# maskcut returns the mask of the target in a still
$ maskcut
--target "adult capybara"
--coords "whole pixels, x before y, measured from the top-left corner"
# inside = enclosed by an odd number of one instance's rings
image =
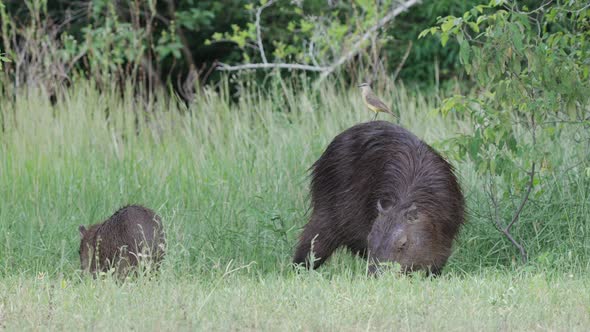
[[[79,228],[81,239],[79,252],[82,270],[88,271],[94,274],[98,272],[104,272],[114,267],[118,274],[122,276],[126,275],[130,267],[138,265],[139,261],[146,260],[153,263],[157,267],[164,255],[165,239],[161,218],[150,209],[137,205],[130,205],[120,209],[108,219],[102,223],[93,225],[86,229],[82,224]]]
[[[311,196],[312,212],[310,220],[304,229],[294,256],[294,263],[310,266],[310,253],[313,246],[314,269],[323,264],[338,247],[345,246],[357,253],[370,257],[370,272],[374,272],[380,262],[398,262],[404,271],[425,270],[438,275],[450,255],[453,240],[464,221],[464,199],[452,167],[435,151],[406,129],[385,121],[374,121],[354,126],[338,135],[312,167]]]

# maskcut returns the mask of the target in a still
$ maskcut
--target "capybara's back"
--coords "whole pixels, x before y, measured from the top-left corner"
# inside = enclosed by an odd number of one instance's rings
[[[82,269],[94,273],[98,271],[106,271],[113,267],[121,274],[125,274],[129,267],[138,265],[139,261],[145,260],[154,263],[156,267],[164,256],[165,238],[161,218],[150,209],[137,205],[132,205],[121,208],[108,219],[102,223],[93,225],[87,229],[83,226],[78,227],[81,235],[80,256]]]
[[[373,263],[386,262],[398,262],[406,270],[427,269],[438,274],[450,255],[453,240],[464,220],[464,199],[452,168],[440,155],[410,132],[399,126],[383,121],[374,121],[354,126],[338,135],[312,167],[311,196],[312,214],[302,233],[293,259],[296,264],[305,263],[306,267],[319,267],[339,246],[346,246],[354,252],[370,256]],[[314,261],[313,266],[309,262],[312,245]]]

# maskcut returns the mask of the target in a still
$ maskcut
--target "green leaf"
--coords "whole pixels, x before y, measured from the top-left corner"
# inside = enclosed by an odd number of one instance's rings
[[[296,30],[296,26],[295,22],[292,21],[288,23],[287,28],[288,31],[293,32]]]
[[[441,29],[443,33],[447,32],[456,25],[455,22],[455,17],[451,16],[450,16],[448,17],[447,17],[445,22],[441,25]]]
[[[505,2],[505,0],[491,0],[489,4],[489,6],[494,7],[502,6]]]
[[[443,33],[441,36],[441,43],[443,47],[447,44],[449,38],[449,34],[447,33]]]
[[[464,64],[464,65],[469,63],[470,59],[470,48],[469,44],[467,40],[461,39],[460,44],[459,42],[460,48],[460,55],[461,63]]]
[[[418,37],[418,39],[422,38],[427,35],[430,34],[434,35],[439,29],[438,27],[431,27],[433,28],[426,29],[421,32]]]
[[[523,42],[524,36],[518,26],[519,25],[513,24],[509,24],[509,29],[511,32],[512,42],[518,52],[522,52],[524,50],[524,46]]]
[[[301,31],[304,33],[311,31],[314,27],[314,23],[303,20],[300,21]]]

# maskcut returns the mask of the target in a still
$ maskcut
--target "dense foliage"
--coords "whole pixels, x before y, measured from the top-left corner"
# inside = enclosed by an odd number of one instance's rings
[[[460,62],[480,90],[474,97],[455,96],[446,100],[441,109],[444,114],[454,111],[469,117],[474,126],[469,133],[451,142],[460,158],[472,160],[476,165],[478,173],[486,179],[484,190],[489,194],[493,212],[491,218],[499,229],[520,249],[523,260],[527,257],[525,247],[510,232],[526,203],[538,196],[551,184],[555,172],[570,171],[584,177],[590,160],[590,39],[590,6],[581,2],[547,3],[531,9],[503,0],[492,0],[489,5],[478,5],[460,17],[450,16],[439,19],[439,25],[427,30],[422,34],[439,34],[443,45],[452,37],[460,44]],[[557,151],[552,150],[549,143],[563,140],[563,132],[573,134],[574,139],[582,146],[581,154],[570,163],[562,163]]]
[[[102,81],[147,79],[150,84],[162,84],[169,81],[178,89],[188,90],[197,81],[218,80],[219,74],[213,69],[217,61],[230,64],[259,60],[248,41],[251,36],[257,8],[267,1],[226,0],[213,1],[179,0],[122,1],[96,0],[85,2],[74,2],[63,0],[41,0],[0,1],[1,38],[0,51],[13,60],[6,70],[18,84],[43,81],[50,86],[76,74],[90,75]],[[273,61],[292,60],[305,60],[311,45],[308,41],[314,41],[317,61],[326,61],[337,48],[346,46],[344,37],[367,28],[392,5],[391,1],[364,0],[350,1],[296,1],[280,0],[265,10],[260,19],[261,32],[264,46]],[[376,40],[363,46],[364,50],[345,71],[352,73],[365,63],[376,63],[391,75],[403,58],[411,40],[413,44],[400,75],[403,80],[417,83],[432,82],[436,79],[453,77],[457,63],[458,47],[440,48],[436,40],[416,38],[419,32],[433,24],[438,16],[458,15],[479,1],[425,0],[397,18],[379,32]]]

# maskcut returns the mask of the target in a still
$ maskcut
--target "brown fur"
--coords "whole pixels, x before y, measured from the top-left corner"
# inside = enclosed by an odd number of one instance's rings
[[[405,271],[423,269],[438,274],[446,262],[451,252],[452,242],[464,221],[464,199],[452,167],[434,150],[411,133],[403,128],[384,121],[374,121],[354,126],[338,135],[312,167],[311,196],[312,214],[302,233],[294,257],[294,263],[311,267],[309,258],[313,241],[314,269],[323,264],[338,247],[345,246],[354,252],[371,258],[371,271],[375,271],[378,262],[398,262]]]
[[[93,273],[104,272],[114,267],[119,275],[125,275],[130,267],[137,265],[141,257],[149,256],[156,265],[160,262],[164,255],[165,239],[161,218],[148,208],[136,205],[132,205],[121,208],[108,219],[102,223],[93,225],[87,229],[83,226],[79,227],[81,237],[80,250],[81,269]]]

